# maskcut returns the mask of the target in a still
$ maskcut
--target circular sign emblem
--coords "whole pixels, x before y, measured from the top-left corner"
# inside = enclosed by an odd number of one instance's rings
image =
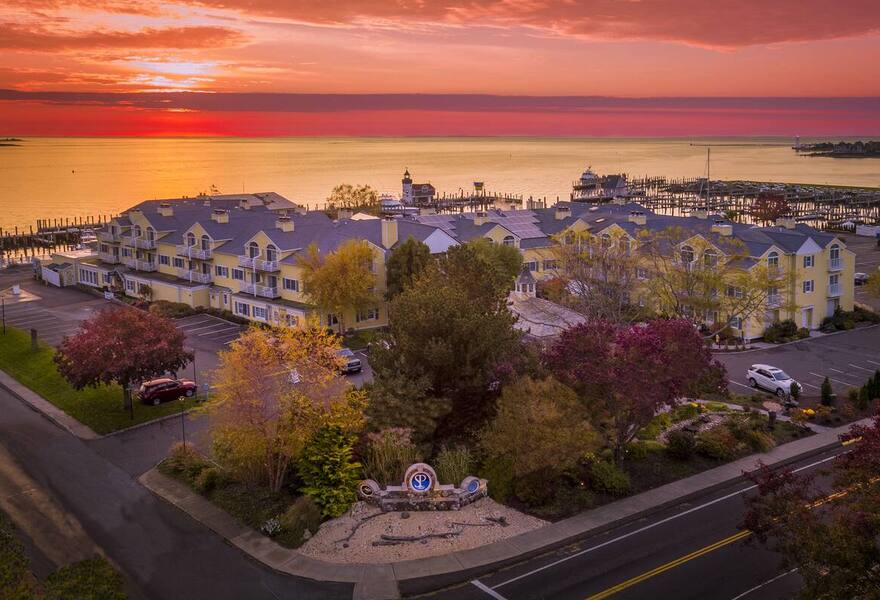
[[[420,471],[415,473],[410,477],[409,484],[412,490],[416,492],[427,492],[431,487],[432,482],[429,474]]]
[[[370,485],[364,484],[360,486],[360,491],[363,497],[371,497],[373,494],[373,490]]]
[[[472,480],[468,483],[467,490],[469,493],[473,493],[477,491],[479,488],[480,484],[478,480]]]

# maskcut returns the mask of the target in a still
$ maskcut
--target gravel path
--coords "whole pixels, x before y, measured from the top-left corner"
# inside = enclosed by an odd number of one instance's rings
[[[361,502],[356,503],[349,512],[339,518],[326,522],[319,530],[299,551],[306,555],[332,562],[349,562],[380,563],[428,557],[471,548],[514,536],[544,526],[547,522],[499,504],[487,497],[456,511],[411,511],[406,519],[401,512],[380,513],[379,509]],[[444,538],[432,537],[424,540],[386,545],[373,545],[382,540],[380,536],[421,536],[427,534],[454,534]],[[359,527],[350,539],[345,540],[359,522]],[[503,519],[508,525],[502,525],[489,519]]]

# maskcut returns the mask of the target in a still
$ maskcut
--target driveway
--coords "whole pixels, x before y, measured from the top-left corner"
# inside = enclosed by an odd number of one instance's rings
[[[835,393],[840,397],[845,397],[849,388],[862,386],[871,375],[880,368],[880,326],[875,325],[836,334],[808,339],[774,348],[719,355],[718,359],[727,369],[730,382],[729,388],[731,392],[742,394],[763,393],[750,388],[745,373],[750,364],[762,363],[781,368],[804,386],[804,395],[817,396],[822,382],[827,375]]]

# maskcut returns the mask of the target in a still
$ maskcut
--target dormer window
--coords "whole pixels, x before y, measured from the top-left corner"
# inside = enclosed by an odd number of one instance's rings
[[[503,245],[508,246],[515,246],[516,244],[514,236],[510,235],[503,237],[502,243]]]
[[[133,230],[134,232],[134,237],[138,238],[142,238],[143,231],[140,225],[135,225]]]
[[[767,261],[769,268],[779,268],[779,257],[778,252],[774,251],[768,254]]]
[[[260,254],[259,246],[255,241],[251,241],[247,246],[248,256],[251,258],[257,258]]]
[[[690,245],[685,245],[681,247],[680,256],[682,263],[686,264],[690,264],[694,262],[694,250]]]
[[[704,265],[708,267],[713,267],[717,265],[718,261],[718,256],[716,252],[711,249],[706,249],[703,254]]]
[[[266,261],[273,262],[277,261],[277,249],[274,245],[270,244],[266,248]]]
[[[207,250],[211,249],[211,240],[209,236],[207,235],[202,235],[201,240],[201,249],[203,250]]]
[[[155,238],[155,231],[152,227],[148,227],[146,230],[147,238],[149,241],[153,241]]]
[[[190,247],[195,246],[196,242],[196,240],[195,236],[192,232],[188,232],[186,236],[186,245]]]

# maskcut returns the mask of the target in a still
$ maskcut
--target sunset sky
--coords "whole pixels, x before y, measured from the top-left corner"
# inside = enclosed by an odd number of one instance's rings
[[[637,135],[864,135],[880,133],[880,83],[875,62],[880,54],[880,3],[876,0],[451,0],[331,0],[325,1],[241,0],[4,0],[0,7],[0,135]]]

